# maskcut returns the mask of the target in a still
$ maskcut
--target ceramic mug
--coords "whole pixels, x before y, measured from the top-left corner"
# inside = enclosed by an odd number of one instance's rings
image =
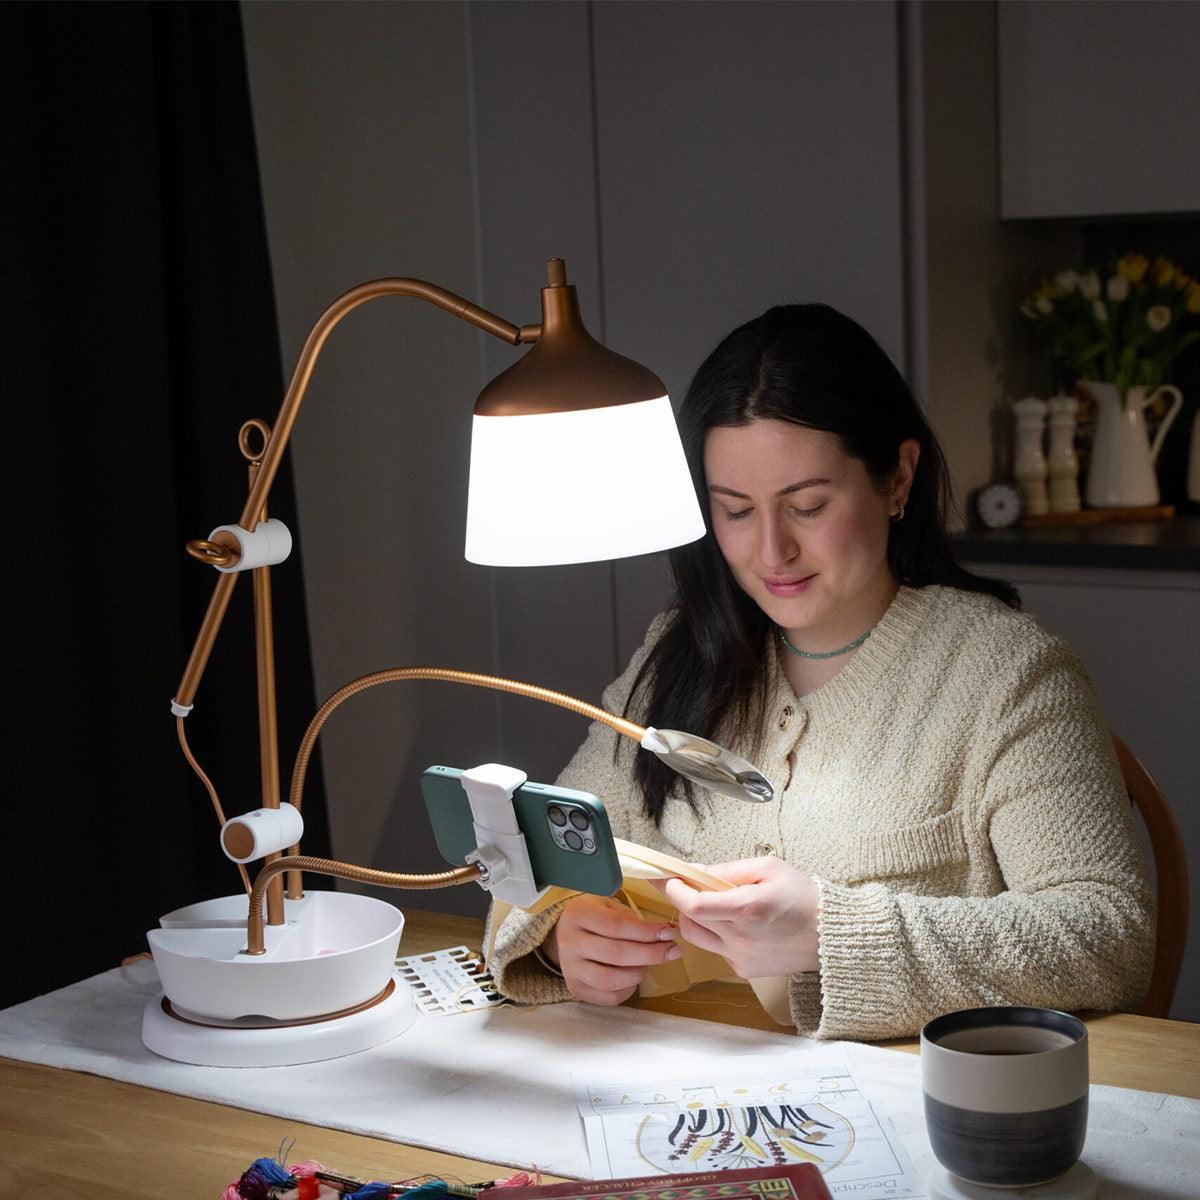
[[[1085,1139],[1088,1101],[1088,1056],[1086,1027],[1076,1017],[1054,1010],[1025,1007],[995,1007],[964,1010],[940,1016],[926,1024],[919,1039],[926,1122],[933,1152],[946,1171],[965,1181],[993,1187],[1020,1187],[1046,1183],[1065,1174],[1077,1161]]]

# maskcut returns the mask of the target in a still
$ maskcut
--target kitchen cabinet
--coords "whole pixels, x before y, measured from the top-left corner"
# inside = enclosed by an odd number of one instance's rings
[[[1200,159],[1196,154],[1195,74],[1200,35],[1200,4],[1139,0],[1089,0],[1079,3],[1047,3],[1036,0],[1007,0],[997,6],[1001,213],[1004,218],[1082,217],[1195,212],[1200,208]]]

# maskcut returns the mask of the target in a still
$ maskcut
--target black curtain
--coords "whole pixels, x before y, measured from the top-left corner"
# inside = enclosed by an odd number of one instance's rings
[[[238,517],[246,495],[246,466],[235,444],[239,425],[250,416],[274,419],[283,383],[238,5],[230,3],[5,5],[0,15],[1,245],[3,249],[3,463],[6,564],[3,585],[3,799],[0,829],[9,887],[3,901],[0,1004],[12,1003],[105,969],[146,948],[144,932],[172,907],[241,889],[236,870],[221,854],[209,799],[179,753],[169,706],[217,575],[183,554],[184,543]],[[228,815],[258,807],[258,753],[250,579],[241,579],[187,725],[194,751],[213,777]],[[315,707],[298,543],[291,560],[273,570],[281,753],[285,792],[297,743]],[[305,797],[307,852],[329,851],[319,763],[313,764]],[[296,529],[291,470],[286,459],[270,498],[270,511]]]

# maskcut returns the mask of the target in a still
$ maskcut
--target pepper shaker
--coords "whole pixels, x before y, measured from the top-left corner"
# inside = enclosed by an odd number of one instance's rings
[[[1080,464],[1074,448],[1074,442],[1078,404],[1074,397],[1060,394],[1049,401],[1049,446],[1048,457],[1049,493],[1049,511],[1055,513],[1072,513],[1082,509],[1078,483]]]
[[[1035,397],[1029,397],[1016,401],[1013,405],[1016,421],[1016,443],[1013,474],[1024,501],[1024,510],[1027,515],[1043,515],[1049,511],[1049,498],[1047,490],[1048,465],[1043,449],[1043,438],[1048,407],[1045,401]]]

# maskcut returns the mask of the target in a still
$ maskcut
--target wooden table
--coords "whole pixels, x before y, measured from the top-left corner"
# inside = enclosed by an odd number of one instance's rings
[[[274,1154],[284,1137],[297,1139],[294,1160],[313,1157],[336,1169],[364,1178],[407,1178],[428,1173],[476,1182],[508,1174],[508,1168],[173,1095],[104,1078],[0,1058],[0,1197],[41,1195],[92,1200],[182,1197],[213,1200],[258,1156]],[[1088,1017],[1092,1081],[1200,1098],[1200,1025],[1117,1014]],[[729,985],[707,984],[678,997],[640,1003],[642,1008],[780,1032],[744,989]],[[410,911],[402,944],[407,954],[460,944],[478,947],[482,927],[478,920]],[[916,1053],[915,1040],[887,1043],[894,1048]]]

